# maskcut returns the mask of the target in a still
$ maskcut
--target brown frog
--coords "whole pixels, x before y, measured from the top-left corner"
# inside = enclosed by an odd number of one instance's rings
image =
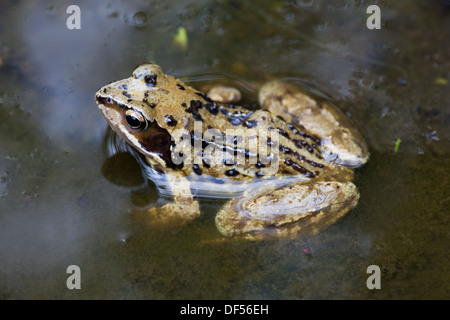
[[[96,94],[96,101],[101,112],[114,131],[145,156],[151,170],[150,176],[160,189],[169,191],[174,201],[148,210],[148,215],[157,221],[190,221],[200,215],[200,209],[196,194],[231,198],[220,210],[216,217],[216,226],[223,235],[255,239],[274,236],[281,237],[313,234],[333,223],[356,205],[360,195],[352,181],[353,169],[364,164],[368,158],[368,151],[364,141],[344,116],[328,103],[319,101],[304,93],[295,85],[281,81],[273,81],[263,85],[259,90],[260,110],[249,110],[234,104],[240,96],[236,89],[221,87],[212,89],[209,94],[205,94],[162,72],[159,66],[152,64],[145,64],[136,68],[131,77],[102,87]]]

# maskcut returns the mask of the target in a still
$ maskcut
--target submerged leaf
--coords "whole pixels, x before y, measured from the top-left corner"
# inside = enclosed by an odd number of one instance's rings
[[[401,140],[399,137],[396,141],[394,149],[394,153],[397,153],[401,142]]]
[[[174,44],[178,46],[183,50],[187,49],[188,41],[188,37],[187,32],[185,28],[181,26],[180,28],[179,26],[177,33],[174,37],[173,40]]]

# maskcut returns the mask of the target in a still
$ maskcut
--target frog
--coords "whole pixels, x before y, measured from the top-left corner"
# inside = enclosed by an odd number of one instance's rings
[[[258,93],[259,108],[249,108],[239,105],[240,93],[236,88],[217,85],[207,91],[197,90],[173,76],[164,73],[157,64],[145,63],[135,68],[130,77],[103,86],[95,93],[96,104],[112,130],[138,152],[148,165],[148,176],[157,186],[160,194],[169,195],[170,200],[159,203],[147,209],[146,214],[152,222],[166,224],[184,224],[198,218],[201,213],[200,198],[207,197],[226,199],[215,216],[215,226],[224,238],[235,237],[249,239],[292,238],[317,234],[337,221],[357,205],[360,195],[353,181],[354,170],[367,162],[369,154],[365,141],[346,116],[327,99],[319,99],[296,84],[285,80],[272,80],[261,84]],[[255,139],[260,141],[256,149]],[[240,133],[229,135],[225,132]]]

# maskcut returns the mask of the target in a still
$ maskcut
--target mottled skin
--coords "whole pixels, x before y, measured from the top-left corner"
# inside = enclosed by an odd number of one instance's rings
[[[211,94],[215,100],[172,77],[164,74],[158,65],[145,64],[138,67],[130,78],[115,82],[101,88],[96,95],[98,107],[114,131],[145,156],[155,175],[157,185],[173,194],[173,202],[149,209],[149,216],[158,221],[190,221],[200,214],[199,204],[193,195],[195,191],[201,194],[227,196],[231,198],[216,215],[216,225],[223,235],[250,238],[280,237],[313,234],[334,222],[357,204],[359,193],[352,182],[353,172],[351,168],[358,167],[367,162],[368,154],[364,142],[355,130],[348,124],[346,119],[328,104],[315,101],[290,84],[276,81],[268,83],[261,88],[259,98],[263,109],[254,111],[228,104],[229,100],[235,101],[238,94],[231,88],[214,88]],[[251,156],[262,156],[249,152],[248,145],[225,139],[219,143],[204,139],[202,135],[209,128],[225,133],[227,129],[241,129],[244,134],[251,133],[243,139],[247,144],[261,130],[278,133],[279,141],[274,145],[278,154],[272,161],[277,160],[278,170],[274,172],[267,171],[266,165],[251,160]],[[171,156],[173,151],[180,147],[182,132],[189,133],[193,137],[188,145],[200,147],[200,152],[186,154],[182,163],[177,163]],[[219,145],[224,154],[241,154],[244,161],[214,162],[214,156],[206,156],[205,147]]]

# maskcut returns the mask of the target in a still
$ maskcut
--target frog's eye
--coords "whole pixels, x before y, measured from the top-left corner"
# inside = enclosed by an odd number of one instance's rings
[[[131,108],[130,108],[125,111],[125,120],[129,127],[135,130],[144,131],[148,128],[149,124],[149,122],[142,114],[142,113]]]

